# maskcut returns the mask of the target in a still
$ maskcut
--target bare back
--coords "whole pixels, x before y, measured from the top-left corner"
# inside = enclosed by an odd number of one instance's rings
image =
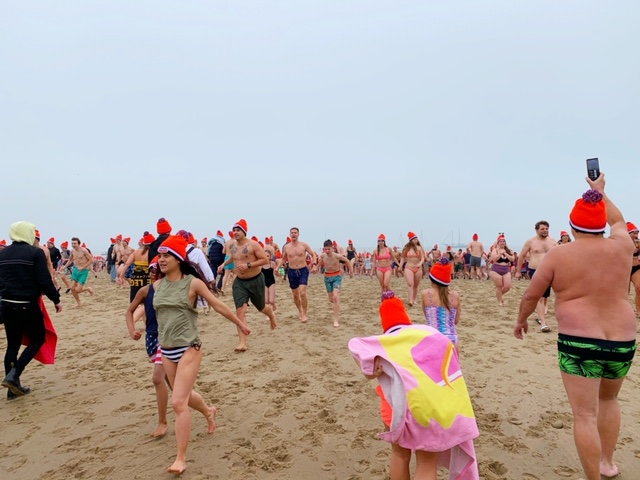
[[[556,314],[560,333],[577,336],[622,341],[635,340],[637,327],[634,313],[628,299],[629,272],[631,267],[631,244],[618,238],[606,238],[594,236],[558,246],[549,251],[540,264],[532,281],[532,288],[537,281],[550,283],[556,295]]]

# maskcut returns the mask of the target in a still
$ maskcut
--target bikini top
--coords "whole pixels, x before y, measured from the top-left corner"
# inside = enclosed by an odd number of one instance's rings
[[[380,260],[384,260],[391,259],[391,255],[388,248],[385,248],[384,250],[384,254],[381,254],[379,251],[377,254],[377,259]]]
[[[509,259],[505,257],[506,258],[504,258],[501,257],[496,260],[496,263],[502,263],[506,264],[510,263]]]

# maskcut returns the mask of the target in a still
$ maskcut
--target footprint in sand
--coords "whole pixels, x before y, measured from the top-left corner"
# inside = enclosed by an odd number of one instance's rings
[[[537,476],[529,473],[523,473],[522,478],[522,480],[539,480],[541,479]]]
[[[572,477],[574,477],[578,472],[578,470],[571,467],[565,466],[558,466],[553,469],[553,470],[558,476],[567,478]]]
[[[354,466],[354,469],[359,473],[363,473],[369,468],[370,464],[371,463],[367,460],[361,460],[357,462],[356,462]]]

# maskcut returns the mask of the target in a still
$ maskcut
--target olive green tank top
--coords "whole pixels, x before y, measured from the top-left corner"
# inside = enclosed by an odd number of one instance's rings
[[[189,346],[200,342],[197,327],[198,312],[190,303],[188,295],[191,283],[194,278],[192,275],[186,275],[183,279],[176,281],[169,281],[165,278],[160,281],[154,294],[153,303],[157,318],[159,343],[162,347],[173,348]]]

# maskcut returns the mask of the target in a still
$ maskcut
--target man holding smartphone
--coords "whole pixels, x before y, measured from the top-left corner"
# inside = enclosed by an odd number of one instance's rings
[[[619,470],[613,460],[620,427],[620,409],[617,398],[635,353],[637,328],[634,312],[628,300],[628,279],[634,248],[622,214],[604,192],[605,185],[604,174],[600,174],[596,180],[586,179],[591,187],[576,203],[570,215],[570,223],[575,241],[551,249],[544,257],[522,298],[513,334],[520,340],[528,330],[527,318],[535,309],[538,301],[549,286],[553,287],[556,297],[555,307],[559,330],[558,341],[558,357],[562,380],[573,412],[575,443],[587,480],[618,476]],[[605,239],[604,234],[608,222],[611,235]]]

